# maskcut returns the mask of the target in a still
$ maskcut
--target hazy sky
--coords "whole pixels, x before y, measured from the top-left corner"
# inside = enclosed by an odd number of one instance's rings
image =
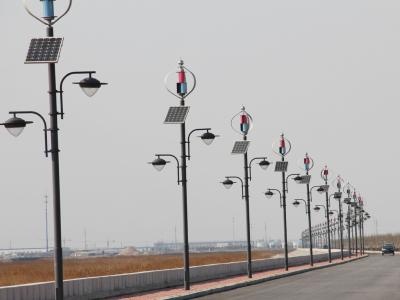
[[[299,172],[298,164],[307,150],[316,162],[312,184],[320,184],[319,171],[326,163],[335,174],[340,174],[357,188],[365,198],[367,209],[378,222],[380,232],[399,232],[398,211],[399,160],[398,121],[400,90],[400,2],[385,0],[338,0],[334,1],[306,0],[257,1],[215,0],[189,1],[175,0],[74,1],[71,12],[55,26],[55,35],[65,39],[57,69],[58,80],[69,71],[96,69],[98,79],[111,83],[92,98],[87,98],[73,82],[81,80],[79,75],[65,83],[65,118],[60,124],[62,225],[66,246],[82,246],[85,228],[89,245],[103,245],[109,240],[138,245],[150,244],[156,241],[174,241],[174,227],[182,241],[182,221],[181,189],[176,183],[176,168],[171,162],[160,174],[147,164],[158,151],[179,154],[179,126],[162,124],[168,107],[178,104],[177,99],[166,92],[163,85],[164,74],[176,68],[178,59],[182,57],[198,78],[198,88],[187,100],[191,108],[187,121],[188,129],[207,126],[222,136],[209,147],[193,138],[192,159],[189,163],[189,232],[191,241],[232,239],[234,217],[236,239],[245,239],[245,212],[238,185],[227,191],[219,183],[225,175],[243,175],[242,157],[230,155],[233,142],[241,137],[230,129],[230,119],[244,104],[256,123],[251,134],[250,157],[266,155],[275,161],[277,157],[271,152],[271,145],[283,131],[293,144],[293,150],[288,157],[290,172]],[[0,248],[8,247],[10,242],[15,247],[44,245],[44,194],[52,195],[51,176],[51,159],[44,158],[42,125],[35,118],[35,122],[17,140],[4,129],[0,131],[1,145]],[[1,99],[0,120],[6,120],[12,109],[36,110],[48,116],[47,69],[46,65],[23,65],[30,38],[45,36],[45,27],[27,15],[20,1],[0,1],[1,69],[0,73]],[[266,223],[269,237],[282,238],[282,212],[277,198],[268,200],[263,195],[267,187],[281,187],[280,174],[255,168],[250,188],[253,239],[263,238]],[[298,238],[306,223],[305,209],[288,206],[288,238]],[[287,201],[306,196],[305,187],[291,184]],[[59,0],[55,2],[58,16],[67,1]],[[323,221],[323,213],[313,213],[313,222]],[[375,232],[372,218],[366,225],[367,233]],[[314,204],[323,204],[323,197],[314,195]],[[41,3],[31,0],[31,6],[41,11]]]

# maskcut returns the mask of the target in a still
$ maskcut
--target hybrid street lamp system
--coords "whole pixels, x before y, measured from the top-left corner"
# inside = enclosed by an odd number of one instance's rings
[[[42,0],[43,8],[43,17],[36,16],[28,7],[24,0],[24,6],[28,14],[46,26],[47,37],[41,38],[35,38],[31,40],[25,63],[28,64],[48,64],[49,91],[50,109],[50,127],[48,127],[45,119],[40,113],[33,111],[10,111],[13,117],[1,124],[15,137],[19,136],[27,125],[32,123],[32,121],[28,121],[16,116],[23,114],[29,114],[38,116],[43,121],[45,142],[45,155],[51,152],[52,160],[53,201],[54,217],[54,248],[55,292],[55,300],[62,300],[64,297],[63,282],[63,261],[62,254],[61,221],[60,175],[59,160],[58,123],[58,115],[63,116],[62,105],[62,86],[64,79],[70,75],[88,73],[89,77],[84,79],[78,83],[85,93],[89,96],[93,96],[100,87],[105,84],[100,82],[91,76],[95,71],[83,72],[72,72],[67,74],[61,82],[59,92],[56,88],[56,74],[55,65],[59,60],[61,48],[64,40],[64,38],[54,37],[53,25],[68,13],[72,4],[72,0],[69,0],[67,8],[58,18],[54,14],[54,0]],[[58,112],[57,105],[57,93],[60,93],[61,112]],[[48,147],[48,131],[50,135],[50,147]]]
[[[252,278],[252,265],[251,242],[250,221],[249,198],[249,182],[252,178],[251,171],[253,161],[260,161],[258,164],[262,170],[267,170],[270,164],[266,157],[255,157],[248,162],[248,149],[251,142],[247,140],[247,136],[253,125],[253,120],[250,114],[246,112],[245,107],[242,107],[241,111],[234,115],[231,120],[231,126],[234,131],[242,135],[243,140],[235,142],[231,154],[236,155],[243,155],[244,161],[244,176],[243,181],[240,177],[234,176],[227,176],[225,181],[221,183],[228,189],[235,183],[230,179],[233,178],[240,180],[242,185],[242,197],[245,201],[246,221],[247,252],[247,273],[249,278]],[[237,121],[239,121],[239,129],[237,129]]]
[[[264,194],[268,199],[272,198],[273,194],[274,195],[273,191],[278,192],[280,196],[280,205],[283,209],[284,237],[285,260],[285,270],[287,271],[289,268],[288,253],[287,232],[287,228],[286,207],[286,200],[283,196],[287,191],[288,193],[288,180],[290,177],[294,177],[293,179],[298,181],[298,178],[301,176],[298,174],[289,174],[288,176],[284,177],[284,185],[285,189],[283,193],[278,189],[273,189],[269,188]]]
[[[344,204],[345,204],[348,206],[346,219],[347,223],[347,229],[348,243],[348,247],[349,255],[351,258],[352,254],[352,226],[352,222],[351,218],[352,212],[351,206],[352,207],[351,195],[351,191],[352,185],[351,187],[350,183],[347,183],[345,188],[346,190],[347,197],[343,200]]]
[[[284,137],[284,135],[282,132],[279,142],[279,146],[275,148],[275,142],[272,146],[273,151],[279,156],[281,157],[281,161],[277,161],[275,167],[275,172],[282,173],[282,196],[281,194],[282,201],[284,225],[284,235],[285,257],[285,270],[287,271],[289,268],[288,255],[287,232],[287,225],[286,202],[286,193],[288,192],[287,187],[287,181],[286,174],[288,166],[288,162],[284,160],[286,156],[290,153],[292,146],[290,141]],[[294,176],[301,176],[298,174],[292,174],[287,177]]]
[[[203,132],[202,136],[199,136],[206,145],[211,145],[214,140],[217,136],[211,132],[211,128],[199,128],[192,130],[186,138],[186,120],[190,107],[186,106],[185,101],[188,96],[195,90],[197,81],[195,74],[184,65],[184,61],[180,60],[178,63],[178,80],[176,84],[176,92],[172,90],[168,87],[168,80],[175,71],[169,72],[165,78],[165,86],[168,92],[177,97],[180,101],[180,106],[176,106],[170,107],[163,124],[180,124],[181,140],[181,162],[175,155],[169,154],[155,154],[156,158],[151,162],[150,162],[157,171],[162,171],[168,162],[162,157],[173,157],[177,164],[178,174],[178,185],[182,183],[183,228],[184,252],[183,254],[184,268],[184,286],[185,290],[190,290],[190,274],[188,224],[187,201],[187,160],[190,160],[191,156],[190,147],[190,138],[194,132]],[[193,81],[192,87],[188,89],[187,75],[189,74]]]
[[[312,237],[312,232],[311,215],[310,210],[311,212],[311,202],[310,187],[310,183],[311,175],[309,175],[309,171],[314,167],[314,161],[306,152],[304,159],[303,158],[304,169],[306,173],[306,175],[300,176],[294,178],[295,181],[301,184],[306,184],[307,202],[305,203],[306,207],[306,213],[308,216],[308,230],[309,240],[310,260],[310,264],[312,267],[314,263],[313,258],[313,245],[311,235]],[[294,202],[293,204],[296,206]],[[303,201],[305,200],[300,199]]]
[[[332,262],[331,247],[330,226],[329,213],[329,200],[328,189],[325,190],[326,200],[326,209],[327,229],[328,245],[328,249],[329,263],[331,263]],[[323,170],[321,172],[321,177],[324,181],[325,182],[325,186],[328,186],[328,178],[329,172],[327,166],[325,166]]]
[[[339,219],[339,228],[340,240],[341,260],[344,260],[344,254],[343,235],[343,222],[342,203],[341,199],[342,197],[342,186],[343,180],[339,174],[336,179],[337,192],[335,192],[333,197],[338,201],[339,209],[338,213]]]

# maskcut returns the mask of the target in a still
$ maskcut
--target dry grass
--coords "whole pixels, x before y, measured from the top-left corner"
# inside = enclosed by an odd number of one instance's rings
[[[376,250],[380,251],[382,247],[385,242],[391,242],[395,244],[396,249],[400,249],[400,234],[382,234],[378,235],[375,235],[365,236],[365,249],[368,250]],[[347,231],[344,231],[343,239],[344,245],[344,249],[348,249],[348,244]],[[332,240],[332,247],[340,248],[340,240]],[[353,248],[354,246],[354,237],[353,239]],[[359,242],[359,234],[358,236],[358,244]]]
[[[173,255],[146,255],[140,256],[118,257],[84,258],[69,258],[64,260],[64,275],[65,279],[128,273],[181,267],[183,266],[182,255],[175,254]],[[53,263],[52,259],[43,259],[39,260],[31,261],[0,262],[0,286],[7,286],[28,283],[50,281],[54,280]],[[190,262],[192,266],[197,265],[232,262],[246,260],[246,252],[222,252],[220,253],[205,253],[191,254],[191,258]],[[281,252],[275,251],[253,251],[253,259],[269,258],[274,255]]]
[[[366,236],[365,239],[365,248],[369,250],[381,250],[382,246],[385,242],[393,242],[396,248],[400,248],[400,234],[384,234],[382,235],[376,235]]]

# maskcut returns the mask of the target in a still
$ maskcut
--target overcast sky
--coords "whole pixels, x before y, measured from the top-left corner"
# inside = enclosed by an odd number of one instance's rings
[[[179,126],[162,124],[169,106],[178,105],[178,100],[164,90],[163,81],[165,74],[175,69],[180,57],[197,74],[198,87],[186,102],[191,107],[187,121],[188,129],[207,126],[221,136],[209,147],[199,140],[193,139],[188,174],[190,241],[232,240],[234,217],[236,239],[245,239],[245,208],[238,185],[227,191],[219,183],[225,175],[243,175],[242,157],[230,155],[233,142],[241,137],[230,129],[230,119],[244,104],[254,119],[254,127],[248,138],[252,141],[249,151],[250,157],[266,155],[274,162],[278,157],[271,151],[271,144],[283,131],[294,146],[288,158],[290,172],[299,172],[298,162],[308,151],[316,163],[311,184],[322,184],[319,171],[326,163],[334,175],[339,174],[365,196],[366,208],[377,221],[379,232],[399,232],[398,211],[399,162],[398,119],[400,91],[400,2],[387,0],[284,0],[280,1],[188,0],[87,0],[74,2],[70,13],[55,26],[55,35],[66,38],[57,67],[58,80],[69,71],[96,70],[98,78],[109,83],[92,98],[87,98],[73,82],[81,80],[80,76],[66,80],[64,97],[65,119],[60,122],[62,229],[67,246],[83,246],[83,233],[86,228],[89,245],[103,246],[108,240],[143,246],[158,241],[173,241],[176,226],[178,241],[182,241],[182,212],[181,189],[176,183],[176,169],[172,162],[159,174],[148,163],[156,152],[179,153]],[[17,139],[1,129],[0,248],[13,247],[44,246],[44,195],[48,192],[52,201],[51,158],[44,158],[42,125],[35,118],[35,122]],[[48,116],[47,69],[46,65],[23,65],[30,39],[45,36],[45,27],[26,14],[20,1],[0,1],[1,70],[0,75],[0,120],[6,120],[12,109],[35,110]],[[268,238],[282,238],[282,211],[277,198],[268,200],[262,195],[268,187],[281,188],[279,173],[254,168],[250,190],[252,233],[254,239],[263,238],[266,223]],[[288,206],[289,239],[298,238],[307,225],[304,209]],[[305,187],[291,184],[287,200],[306,197]],[[59,0],[54,3],[59,16],[67,1]],[[367,233],[376,231],[372,218],[366,225]],[[32,0],[29,4],[41,14],[41,3]],[[321,212],[312,215],[314,223],[324,220]],[[314,204],[323,204],[324,197],[315,195]],[[49,220],[54,218],[50,204]]]

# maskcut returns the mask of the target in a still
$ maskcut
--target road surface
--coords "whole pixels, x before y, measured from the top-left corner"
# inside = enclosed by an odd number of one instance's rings
[[[391,256],[371,255],[370,257],[357,261],[338,266],[327,268],[272,281],[265,283],[200,298],[203,300],[222,300],[226,299],[233,300],[293,300],[311,300],[315,299],[326,300],[345,300],[349,299],[354,300],[400,300],[400,255]]]

